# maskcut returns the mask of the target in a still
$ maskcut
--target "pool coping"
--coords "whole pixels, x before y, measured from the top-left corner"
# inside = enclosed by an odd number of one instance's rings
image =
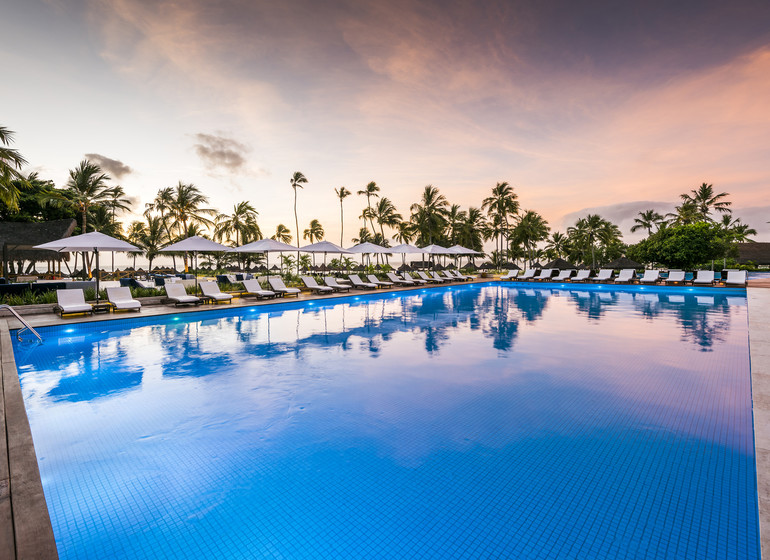
[[[44,495],[31,433],[13,353],[10,329],[18,327],[17,321],[12,328],[6,318],[0,318],[0,406],[0,558],[39,558],[45,560],[58,558],[54,535]],[[748,311],[750,357],[760,531],[761,557],[770,558],[770,316],[761,312],[770,308],[770,289],[748,287],[746,291]],[[347,297],[354,294],[335,294],[331,296],[309,296],[298,298],[241,302],[239,306],[245,307],[291,303],[296,301],[325,300]],[[180,313],[216,309],[210,305],[195,308],[181,309],[165,307],[152,314],[158,316]],[[70,320],[65,323],[120,319],[138,316],[134,313]],[[62,320],[56,316],[38,316],[32,326],[64,324]],[[425,290],[428,286],[400,288],[392,291]],[[493,278],[477,279],[474,283],[500,282]],[[365,294],[382,293],[379,289]],[[429,287],[438,288],[447,286],[435,285]]]

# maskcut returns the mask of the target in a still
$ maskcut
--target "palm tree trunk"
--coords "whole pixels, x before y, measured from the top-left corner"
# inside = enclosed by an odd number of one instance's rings
[[[297,191],[295,186],[294,191],[294,204],[295,222],[297,246],[299,250],[300,244],[300,236],[298,223],[297,204]],[[299,275],[299,260],[300,254],[298,249],[297,255],[297,272]]]
[[[342,199],[340,199],[341,219],[341,225],[340,242],[340,246],[344,245],[343,244],[343,239],[344,223],[343,208],[343,204]]]

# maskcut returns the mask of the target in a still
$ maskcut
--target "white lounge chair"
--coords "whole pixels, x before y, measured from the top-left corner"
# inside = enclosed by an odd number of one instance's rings
[[[430,278],[432,278],[436,281],[440,283],[442,283],[446,280],[445,279],[440,277],[437,273],[436,271],[431,271],[430,274]]]
[[[180,283],[170,283],[163,286],[169,301],[173,302],[175,306],[190,304],[198,305],[202,303],[201,298],[187,294],[184,286]]]
[[[85,301],[84,293],[82,289],[60,289],[56,291],[57,295],[57,304],[55,308],[59,311],[61,316],[68,314],[93,313],[93,307]]]
[[[394,285],[394,283],[392,282],[379,280],[376,275],[370,273],[367,277],[368,281],[378,286],[385,287],[389,287]]]
[[[291,288],[286,286],[281,278],[277,277],[273,278],[268,278],[268,283],[273,291],[279,294],[283,297],[290,295],[298,297],[301,292],[301,290],[297,288]]]
[[[216,282],[210,281],[200,281],[199,286],[203,295],[203,299],[207,299],[216,302],[231,302],[233,296],[230,294],[223,293]]]
[[[277,296],[276,292],[268,290],[264,290],[257,279],[252,278],[252,279],[243,280],[242,282],[246,291],[242,293],[242,296],[254,296],[259,299],[266,298],[273,298]]]
[[[615,283],[631,283],[634,279],[636,274],[634,269],[622,269],[614,280]]]
[[[416,283],[412,280],[408,280],[398,277],[394,272],[389,272],[385,274],[388,279],[396,284],[403,285],[413,285]]]
[[[724,282],[725,286],[747,286],[747,271],[743,270],[730,270],[727,272],[727,276]]]
[[[506,275],[501,276],[499,280],[503,280],[508,281],[513,280],[518,276],[520,271],[518,270],[508,270]]]
[[[544,280],[550,280],[552,276],[555,271],[555,269],[542,269],[539,274],[532,279],[535,280],[540,281]]]
[[[639,283],[644,284],[655,284],[660,281],[660,270],[656,269],[651,270],[645,270],[643,277],[639,279]]]
[[[526,281],[533,280],[537,272],[537,269],[530,268],[525,270],[524,273],[517,277],[515,280],[520,281]]]
[[[351,274],[347,276],[355,289],[377,289],[377,284],[362,281],[360,277],[356,274]]]
[[[329,294],[334,292],[334,289],[328,286],[323,286],[319,285],[313,277],[307,276],[300,276],[301,279],[305,286],[309,289],[314,293],[319,294]]]
[[[612,281],[613,269],[600,269],[597,275],[593,280],[595,282],[607,282]]]
[[[157,286],[154,281],[148,281],[144,280],[134,279],[134,281],[139,287],[147,289],[153,289],[157,288]]]
[[[352,287],[338,283],[334,277],[326,276],[324,280],[325,285],[331,288],[336,292],[346,291],[349,292]]]
[[[414,280],[422,284],[427,283],[442,283],[445,281],[442,279],[435,279],[429,276],[423,271],[417,271],[416,273],[419,278]]]
[[[573,269],[560,270],[558,275],[550,279],[555,282],[563,282],[569,280],[574,272],[576,271]]]
[[[445,270],[441,272],[438,275],[448,281],[452,282],[456,282],[461,279],[455,277],[449,270]]]
[[[473,279],[474,277],[462,273],[458,270],[450,270],[449,272],[455,276],[455,278],[465,281],[469,281]]]
[[[582,269],[578,270],[576,276],[570,279],[572,283],[573,282],[585,282],[590,279],[591,269]]]
[[[138,300],[134,299],[129,288],[127,287],[114,287],[110,288],[106,288],[107,298],[116,310],[130,310],[141,311],[141,304]]]
[[[706,270],[698,270],[696,276],[693,280],[693,285],[712,285],[716,282],[715,277],[714,271]]]
[[[423,285],[432,281],[423,273],[419,271],[415,272],[419,278],[415,278],[410,272],[404,271],[401,276],[407,281],[411,281],[415,284]]]
[[[686,275],[684,270],[670,270],[668,276],[666,279],[666,284],[686,283],[685,282]]]

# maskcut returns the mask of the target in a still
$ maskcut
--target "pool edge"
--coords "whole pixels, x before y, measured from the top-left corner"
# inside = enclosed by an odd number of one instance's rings
[[[759,512],[760,538],[762,558],[770,558],[770,317],[767,312],[770,307],[770,289],[756,288],[750,287],[747,291],[750,360],[751,368],[752,399],[754,426],[754,436]]]
[[[14,357],[8,322],[0,319],[0,390],[2,394],[0,401],[0,426],[2,433],[0,440],[0,555],[4,558],[34,558],[44,560],[58,558],[54,535],[46,503],[30,428],[24,403]]]

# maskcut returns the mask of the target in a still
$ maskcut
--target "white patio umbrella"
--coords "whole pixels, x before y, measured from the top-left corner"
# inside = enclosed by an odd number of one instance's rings
[[[388,249],[392,253],[398,253],[402,254],[402,265],[405,264],[405,254],[423,254],[426,252],[417,246],[405,243],[398,245]]]
[[[448,248],[456,255],[459,256],[463,255],[472,256],[479,256],[483,255],[483,253],[462,246],[458,244]]]
[[[300,248],[299,251],[313,253],[323,253],[324,263],[325,268],[326,254],[329,253],[350,254],[351,252],[329,241],[321,241]]]
[[[448,255],[455,254],[448,248],[444,247],[434,244],[432,244],[422,248],[425,253],[432,255]]]
[[[266,266],[268,269],[268,277],[269,275],[269,270],[267,256],[270,252],[278,252],[280,253],[289,251],[293,252],[297,251],[297,247],[292,246],[282,242],[272,239],[263,239],[242,246],[230,249],[231,252],[260,253],[266,253]]]
[[[387,254],[392,253],[391,249],[369,242],[363,242],[365,243],[360,243],[348,249],[349,253],[364,254],[370,255],[373,254]],[[370,262],[371,265],[371,259]]]
[[[99,274],[99,251],[114,252],[116,251],[121,252],[140,251],[140,249],[129,243],[106,235],[98,232],[91,232],[75,236],[69,237],[35,246],[36,249],[46,249],[61,252],[94,252],[95,256],[95,264],[97,272],[96,277],[96,302],[99,303],[99,285],[100,281]]]
[[[193,252],[193,268],[195,271],[195,288],[197,294],[198,288],[197,265],[197,256],[198,252],[226,252],[231,248],[208,239],[198,236],[192,236],[180,241],[160,249],[161,252]]]

